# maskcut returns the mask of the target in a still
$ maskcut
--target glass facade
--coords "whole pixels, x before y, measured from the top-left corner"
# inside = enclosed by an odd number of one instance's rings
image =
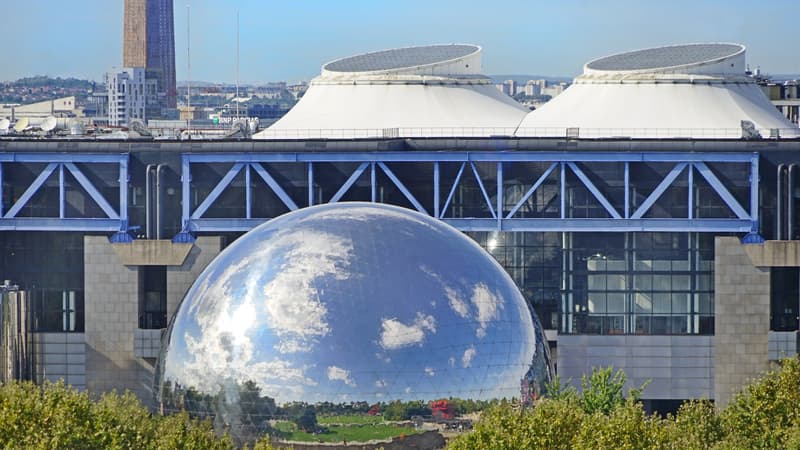
[[[471,233],[471,235],[503,265],[540,316],[545,328],[558,330],[563,334],[646,334],[659,335],[714,334],[713,282],[714,246],[713,235],[692,233],[497,233]]]
[[[84,332],[84,278],[83,233],[13,232],[15,233],[0,233],[0,279],[7,280],[19,285],[26,292],[32,319],[31,330],[41,332]]]

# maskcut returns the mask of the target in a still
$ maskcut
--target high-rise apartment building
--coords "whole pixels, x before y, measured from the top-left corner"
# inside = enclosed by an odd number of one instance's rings
[[[138,67],[134,68],[126,68],[114,69],[106,74],[106,84],[108,95],[108,121],[111,126],[127,126],[131,120],[136,119],[144,120],[149,117],[146,113],[146,101],[148,91],[154,91],[155,80],[147,79],[145,69]]]
[[[123,67],[140,67],[146,69],[146,78],[156,80],[157,88],[154,95],[148,95],[147,101],[148,117],[156,117],[161,115],[161,110],[165,108],[175,108],[177,103],[177,94],[175,64],[173,0],[125,0],[124,17]]]

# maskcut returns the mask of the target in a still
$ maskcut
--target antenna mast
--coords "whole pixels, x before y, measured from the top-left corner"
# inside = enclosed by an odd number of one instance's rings
[[[238,121],[240,117],[240,105],[239,92],[240,60],[240,42],[239,35],[240,31],[239,18],[239,11],[237,8],[236,38],[236,117]]]
[[[187,11],[187,120],[187,124],[189,135],[189,139],[191,139],[191,122],[192,118],[191,103],[191,63],[190,40],[190,5],[188,1],[186,5]]]

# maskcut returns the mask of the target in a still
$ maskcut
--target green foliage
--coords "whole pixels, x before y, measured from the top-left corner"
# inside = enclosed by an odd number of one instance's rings
[[[112,392],[103,396],[95,403],[85,392],[79,392],[61,383],[47,383],[39,387],[29,382],[11,382],[0,388],[0,448],[56,449],[128,449],[137,448],[160,449],[234,449],[233,443],[226,435],[221,438],[216,435],[209,422],[192,419],[185,413],[164,417],[151,415],[131,393],[120,395]]]
[[[771,371],[735,397],[721,414],[722,425],[726,438],[721,444],[723,449],[736,447],[756,449],[777,448],[789,448],[789,441],[798,443],[798,427],[800,427],[800,359],[792,358],[783,361],[780,370]]]
[[[626,374],[621,370],[617,370],[615,374],[612,366],[605,368],[594,368],[590,376],[583,375],[581,381],[582,393],[581,400],[581,404],[588,415],[597,412],[604,414],[608,414],[614,409],[625,403],[625,397],[623,394],[623,389],[626,382]],[[630,388],[628,396],[634,400],[638,400],[642,392],[646,388],[646,384],[638,388]]]
[[[735,397],[724,410],[718,411],[712,402],[703,400],[685,402],[676,414],[664,419],[646,414],[638,400],[642,388],[630,390],[627,400],[622,394],[626,376],[609,368],[596,370],[588,377],[583,377],[581,394],[563,385],[557,377],[548,387],[548,397],[540,401],[532,409],[517,410],[504,403],[483,413],[473,432],[459,436],[450,443],[450,448],[458,450],[477,449],[649,449],[800,449],[800,360],[794,358],[783,361],[780,369],[767,374]]]
[[[544,392],[546,392],[547,397],[553,400],[561,400],[569,402],[575,402],[579,401],[578,393],[574,387],[567,383],[567,384],[562,383],[560,376],[558,374],[553,377],[552,381],[546,384]]]
[[[389,403],[384,406],[382,411],[386,420],[395,421],[409,420],[413,416],[417,415],[422,416],[428,416],[432,413],[430,408],[426,402],[417,400],[404,402],[398,400]]]
[[[645,413],[640,404],[632,400],[624,401],[620,404],[615,405],[607,414],[600,411],[595,412],[591,417],[585,420],[573,443],[575,449],[616,449],[625,450],[662,448],[660,444],[663,439],[661,427],[661,419],[655,416],[648,417]]]
[[[684,403],[679,409],[677,414],[668,418],[664,423],[665,439],[672,444],[673,448],[686,449],[700,449],[709,448],[722,439],[723,435],[722,425],[713,402],[706,400],[692,400]]]
[[[475,426],[473,432],[459,436],[451,442],[450,448],[455,450],[478,449],[530,449],[535,448],[558,449],[573,449],[573,436],[581,427],[586,415],[582,410],[567,402],[547,400],[542,402],[531,410],[516,410],[505,401],[483,413],[480,420]]]

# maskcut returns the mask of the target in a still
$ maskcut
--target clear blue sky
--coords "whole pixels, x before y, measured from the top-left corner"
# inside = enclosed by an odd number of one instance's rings
[[[241,81],[250,82],[310,79],[326,61],[371,50],[434,43],[474,43],[484,46],[484,72],[488,74],[531,74],[573,76],[580,72],[584,62],[592,58],[628,50],[675,43],[726,41],[744,43],[748,48],[748,62],[770,73],[800,73],[800,51],[797,37],[800,0],[553,0],[546,2],[535,0],[476,1],[470,0],[299,0],[278,2],[266,0],[191,0],[192,80],[235,81],[236,11],[240,10],[241,32]],[[71,76],[100,80],[104,71],[121,64],[123,0],[0,0],[0,41],[5,49],[0,59],[0,81],[32,75]],[[178,80],[186,79],[186,0],[175,0],[176,44]]]

